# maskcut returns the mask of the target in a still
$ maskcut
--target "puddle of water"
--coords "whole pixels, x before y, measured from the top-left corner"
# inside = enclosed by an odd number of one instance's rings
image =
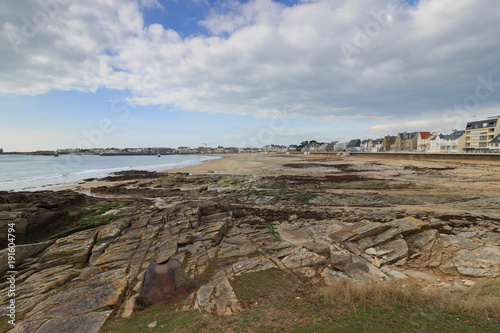
[[[167,263],[163,264],[152,263],[146,273],[143,287],[141,292],[141,296],[146,297],[151,305],[163,303],[164,304],[174,304],[185,298],[188,294],[194,290],[194,285],[188,285],[178,286],[176,283],[176,275],[180,267],[180,263],[176,260],[169,260]]]

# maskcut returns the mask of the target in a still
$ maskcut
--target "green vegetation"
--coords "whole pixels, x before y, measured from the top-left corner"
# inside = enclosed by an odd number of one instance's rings
[[[110,202],[106,203],[104,205],[98,206],[100,208],[95,212],[98,214],[103,214],[108,211],[114,208],[119,208],[124,206],[128,204],[127,202]]]
[[[422,290],[419,285],[407,282],[403,285],[392,283],[354,283],[347,281],[331,287],[317,287],[308,280],[278,269],[272,269],[264,271],[246,274],[235,278],[231,283],[243,309],[241,313],[227,317],[220,317],[196,311],[178,311],[178,306],[157,305],[136,313],[127,320],[113,319],[106,323],[100,332],[211,332],[215,331],[228,332],[408,332],[500,332],[500,290],[499,279],[491,279],[463,292],[435,289]],[[149,329],[147,325],[157,320],[155,329]]]
[[[92,215],[88,215],[80,220],[79,222],[83,224],[103,224],[108,223],[117,219],[123,218],[125,216],[121,215],[94,215],[90,214]]]
[[[308,193],[300,193],[293,195],[292,199],[298,202],[302,203],[306,203],[310,201],[312,199],[318,197],[318,195],[312,193],[306,192]]]
[[[85,224],[104,224],[123,217],[122,215],[101,215],[114,208],[119,208],[124,206],[128,204],[127,202],[108,202],[104,204],[90,207],[96,210],[95,211],[82,218],[78,223]]]
[[[277,241],[281,241],[282,240],[279,235],[279,233],[275,230],[274,223],[272,222],[263,222],[263,223],[271,232]]]
[[[219,182],[219,184],[226,185],[234,185],[239,183],[239,180],[238,180],[234,178],[222,178]]]

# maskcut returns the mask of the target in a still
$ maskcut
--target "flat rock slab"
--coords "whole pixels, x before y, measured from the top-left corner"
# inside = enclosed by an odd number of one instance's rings
[[[196,294],[196,298],[194,308],[211,313],[219,315],[230,315],[241,311],[241,307],[227,278],[224,271],[218,271],[212,278],[209,283],[199,288]]]
[[[69,263],[75,264],[76,263],[85,263],[89,256],[97,234],[98,230],[92,229],[75,233],[67,237],[59,239],[55,243],[42,253],[39,262],[41,267],[46,268]]]
[[[99,312],[95,312],[84,315],[71,318],[67,319],[53,319],[46,322],[37,330],[36,329],[35,333],[52,333],[56,332],[87,333],[97,333],[112,312],[112,311]]]
[[[232,272],[236,276],[247,273],[261,271],[277,267],[271,260],[266,258],[262,256],[254,257],[253,258],[243,259],[235,263],[231,266]]]
[[[48,247],[54,243],[47,240],[47,242],[43,242],[31,244],[19,245],[15,245],[15,260],[16,266],[20,265],[26,258],[33,258]],[[8,271],[8,257],[10,253],[8,247],[0,252],[0,277]]]
[[[93,277],[87,281],[82,281],[71,286],[66,290],[58,293],[50,297],[36,306],[31,312],[26,315],[25,320],[34,320],[46,318],[66,319],[74,317],[109,306],[110,307],[117,306],[121,300],[127,286],[126,268],[118,270],[109,271]]]

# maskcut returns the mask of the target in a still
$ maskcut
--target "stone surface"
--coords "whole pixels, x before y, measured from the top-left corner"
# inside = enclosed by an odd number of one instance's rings
[[[35,332],[37,333],[49,333],[60,332],[83,333],[97,333],[106,320],[113,311],[104,311],[102,312],[96,312],[83,315],[75,317],[64,319],[53,319],[46,322]]]
[[[79,232],[67,237],[58,240],[51,246],[42,253],[39,262],[42,267],[46,268],[64,264],[70,264],[85,263],[88,259],[90,255],[92,247],[94,244],[98,230],[92,229]]]
[[[310,266],[322,263],[326,261],[325,257],[317,254],[306,249],[301,247],[295,247],[290,254],[283,258],[282,262],[284,266],[290,269],[302,267]]]
[[[126,269],[122,269],[105,272],[86,281],[78,282],[73,284],[66,290],[58,293],[50,297],[46,300],[38,304],[31,312],[26,315],[26,319],[31,320],[36,320],[50,317],[51,318],[65,319],[69,317],[74,317],[107,307],[116,307],[120,302],[127,286]]]
[[[44,242],[32,244],[20,245],[15,245],[15,262],[16,266],[20,265],[26,258],[34,257],[54,243],[49,241],[48,242]],[[8,271],[8,257],[10,253],[8,247],[0,252],[0,277]]]
[[[376,254],[377,258],[376,259],[378,263],[382,264],[387,263],[391,263],[401,259],[408,255],[408,246],[405,240],[401,236],[401,238],[390,241],[375,247]]]
[[[194,308],[211,313],[219,315],[230,315],[241,311],[241,307],[227,278],[224,271],[218,271],[211,279],[209,283],[199,288],[196,294],[196,296]]]
[[[325,285],[330,286],[338,283],[342,281],[343,280],[348,279],[350,278],[343,273],[338,271],[335,271],[328,268],[326,268],[322,271],[321,275],[325,284]]]

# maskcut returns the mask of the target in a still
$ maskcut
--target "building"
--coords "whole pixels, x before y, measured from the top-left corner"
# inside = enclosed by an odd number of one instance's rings
[[[334,146],[334,151],[337,152],[341,152],[346,150],[346,147],[348,143],[346,142],[337,142]]]
[[[3,150],[4,149],[0,148],[0,154],[3,154]]]
[[[372,152],[378,152],[383,150],[383,145],[384,139],[380,138],[371,141],[371,146],[369,151]]]
[[[371,147],[372,141],[371,139],[364,139],[366,140],[362,140],[361,143],[360,151],[365,152],[366,152],[370,151]]]
[[[396,141],[396,136],[395,136],[388,135],[383,138],[382,149],[382,150],[387,152],[391,150],[394,145]]]
[[[497,137],[500,133],[500,116],[493,116],[495,117],[490,117],[485,120],[471,122],[467,123],[465,131],[465,145],[464,152],[488,152],[490,147],[489,143]]]
[[[489,148],[490,152],[499,153],[500,153],[500,135],[497,135],[493,140],[489,142]]]
[[[361,140],[359,139],[353,139],[348,143],[346,147],[346,151],[360,151],[361,149]]]
[[[418,132],[417,141],[417,151],[421,152],[425,152],[429,150],[430,150],[430,139],[433,137],[437,135],[437,133],[423,132]]]
[[[417,149],[418,133],[420,132],[414,132],[410,133],[404,132],[403,133],[399,133],[396,137],[395,143],[392,145],[391,150],[394,151],[416,151]]]
[[[465,145],[465,131],[460,131],[454,130],[451,134],[447,135],[440,134],[435,136],[430,139],[430,143],[428,152],[433,153],[455,153],[462,152],[463,148]]]

